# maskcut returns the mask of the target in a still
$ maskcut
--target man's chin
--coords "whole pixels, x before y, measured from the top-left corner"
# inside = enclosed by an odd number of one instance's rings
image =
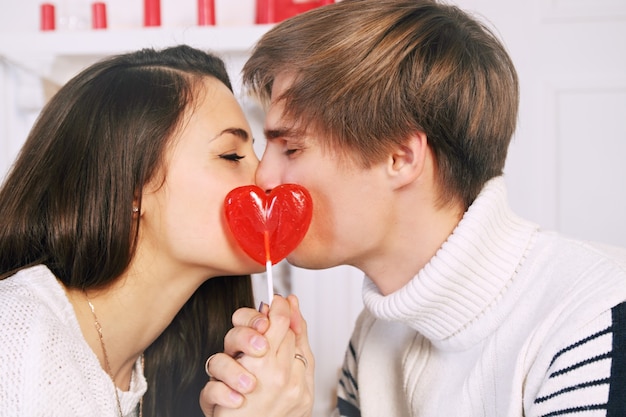
[[[307,256],[304,250],[296,250],[291,253],[286,259],[289,264],[300,268],[313,270],[317,270],[326,269],[336,265],[330,265],[327,258],[322,261],[322,260],[316,257]]]
[[[287,262],[291,265],[300,268],[311,269],[309,260],[302,251],[295,250],[286,257]]]

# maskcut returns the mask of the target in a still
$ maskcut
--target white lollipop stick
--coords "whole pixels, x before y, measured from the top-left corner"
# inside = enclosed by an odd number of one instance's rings
[[[264,234],[264,239],[266,258],[266,266],[267,284],[268,304],[270,307],[273,299],[274,290],[273,286],[272,263],[270,253],[270,247],[269,234],[266,230]]]
[[[273,286],[272,261],[268,259],[266,262],[267,281],[267,285],[268,305],[272,306],[271,305],[274,293]]]

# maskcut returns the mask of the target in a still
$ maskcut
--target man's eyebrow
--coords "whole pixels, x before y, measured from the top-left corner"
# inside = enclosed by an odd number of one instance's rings
[[[234,127],[229,128],[225,129],[218,134],[214,139],[221,136],[225,134],[231,134],[236,136],[240,138],[245,142],[246,142],[250,139],[249,135],[247,131],[243,129]]]
[[[278,138],[290,138],[296,136],[297,132],[293,129],[284,127],[286,128],[266,129],[264,131],[265,139],[270,140]]]

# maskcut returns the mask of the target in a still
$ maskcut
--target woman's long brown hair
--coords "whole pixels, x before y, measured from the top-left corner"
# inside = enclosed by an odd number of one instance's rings
[[[216,78],[233,90],[223,62],[216,57],[185,45],[158,51],[147,49],[106,59],[87,68],[61,88],[43,109],[0,190],[0,280],[31,265],[44,264],[68,287],[83,289],[104,287],[121,275],[133,258],[140,219],[133,219],[131,208],[144,186],[160,168],[168,141],[180,126],[184,110],[193,103],[198,81],[207,76]],[[253,305],[250,276],[210,278],[195,292],[162,335],[145,351],[145,371],[148,387],[143,406],[145,416],[202,416],[198,401],[199,394],[207,379],[203,367],[204,361],[210,354],[223,350],[223,338],[230,325],[232,312],[239,307]]]

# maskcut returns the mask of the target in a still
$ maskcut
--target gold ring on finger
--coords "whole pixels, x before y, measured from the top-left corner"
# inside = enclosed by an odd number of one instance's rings
[[[297,352],[294,356],[294,358],[301,361],[304,365],[305,369],[309,368],[308,367],[308,362],[305,356],[302,355],[298,353]]]

